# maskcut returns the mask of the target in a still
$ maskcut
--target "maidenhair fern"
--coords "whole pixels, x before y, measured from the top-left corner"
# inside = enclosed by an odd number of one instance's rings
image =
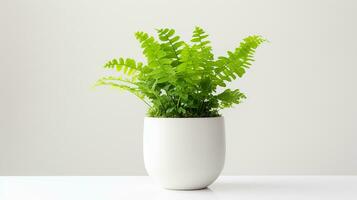
[[[146,64],[134,60],[130,58],[125,58],[114,59],[106,63],[104,67],[109,69],[113,69],[119,72],[119,76],[103,77],[97,81],[97,85],[106,85],[131,92],[145,102],[149,107],[148,116],[155,117],[212,117],[219,116],[219,110],[241,103],[246,96],[237,89],[227,89],[220,93],[216,92],[219,87],[226,87],[226,83],[234,80],[238,77],[242,77],[251,65],[255,49],[266,40],[257,35],[246,37],[234,51],[228,51],[226,56],[221,56],[216,59],[214,57],[208,36],[202,28],[196,27],[193,34],[190,44],[181,40],[179,36],[175,35],[175,30],[166,28],[157,30],[158,36],[158,40],[144,32],[139,32],[135,33],[136,39],[140,42],[143,53],[147,60]]]

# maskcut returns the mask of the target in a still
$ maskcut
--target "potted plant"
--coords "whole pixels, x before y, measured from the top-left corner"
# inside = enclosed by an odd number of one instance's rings
[[[239,103],[247,97],[237,89],[226,89],[226,83],[230,82],[238,77],[242,77],[251,64],[255,50],[265,39],[256,35],[246,37],[234,51],[229,51],[227,56],[214,57],[208,36],[202,28],[195,27],[190,44],[181,40],[179,36],[175,35],[175,29],[157,29],[158,40],[144,32],[136,32],[135,36],[140,43],[147,61],[145,64],[130,58],[113,59],[106,63],[104,68],[113,69],[119,72],[119,76],[104,77],[98,80],[97,85],[106,85],[131,92],[143,101],[149,107],[144,123],[144,161],[147,172],[165,188],[186,190],[204,188],[211,184],[219,175],[224,165],[225,155],[225,141],[224,118],[219,114],[220,110]]]

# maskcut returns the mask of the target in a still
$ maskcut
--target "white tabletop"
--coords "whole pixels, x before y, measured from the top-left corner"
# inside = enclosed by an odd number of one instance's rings
[[[223,200],[227,199],[232,200],[236,199],[245,200],[269,199],[274,200],[297,200],[318,199],[329,200],[333,199],[344,200],[357,200],[357,176],[225,176],[221,177],[213,184],[208,189],[195,191],[173,191],[162,189],[152,181],[149,177],[129,176],[95,177],[70,177],[0,177],[0,200],[93,200],[145,200]]]

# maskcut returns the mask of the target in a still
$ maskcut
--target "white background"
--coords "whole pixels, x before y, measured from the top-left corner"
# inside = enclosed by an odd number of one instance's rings
[[[271,40],[256,52],[256,61],[244,78],[234,83],[232,87],[241,89],[249,97],[244,103],[222,113],[226,117],[227,157],[223,175],[267,175],[336,174],[357,175],[357,87],[357,63],[356,59],[357,47],[357,3],[352,0],[320,0],[218,1],[181,0],[177,1],[153,0],[149,1],[121,0],[60,0],[0,0],[0,175],[145,175],[142,157],[142,122],[147,107],[132,95],[105,88],[91,89],[97,78],[107,73],[100,67],[109,59],[120,56],[142,59],[141,50],[133,35],[135,31],[142,30],[154,34],[154,28],[172,27],[188,41],[195,25],[203,27],[210,34],[215,54],[221,55],[237,46],[242,38],[251,34],[260,34]]]

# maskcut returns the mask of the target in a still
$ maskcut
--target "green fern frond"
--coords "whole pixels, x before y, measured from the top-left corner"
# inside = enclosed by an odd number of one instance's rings
[[[186,43],[177,36],[174,29],[165,28],[156,30],[158,35],[158,40],[144,32],[136,32],[135,37],[139,41],[144,54],[146,58],[146,63],[137,62],[133,59],[129,58],[125,59],[124,58],[114,59],[105,64],[104,68],[115,69],[122,74],[118,76],[112,76],[104,77],[98,80],[96,86],[104,85],[130,92],[138,97],[142,100],[149,106],[148,115],[154,117],[212,117],[219,116],[219,111],[224,108],[231,107],[235,104],[241,103],[246,96],[237,89],[233,90],[227,89],[220,93],[216,92],[218,87],[226,87],[226,83],[243,76],[254,60],[253,56],[257,47],[267,40],[259,36],[255,35],[245,38],[234,51],[228,51],[226,56],[222,56],[215,59],[208,39],[208,35],[201,27],[196,27],[193,32],[191,44]]]
[[[143,32],[137,32],[135,35],[137,39],[141,44],[141,46],[143,49],[143,53],[146,57],[148,62],[148,65],[155,68],[164,65],[170,65],[173,59],[165,58],[167,53],[163,50],[162,50],[160,45],[152,36],[148,36],[148,34]]]
[[[140,98],[141,99],[143,99],[145,97],[138,89],[131,86],[130,86],[123,84],[116,83],[112,81],[108,80],[104,78],[103,79],[99,79],[96,84],[96,86],[110,86],[114,88],[128,91],[134,94]]]
[[[130,76],[136,73],[140,73],[138,72],[141,71],[143,67],[143,63],[140,62],[136,63],[137,62],[133,59],[129,58],[125,59],[124,58],[121,58],[117,59],[113,59],[107,62],[104,66],[104,68],[115,69],[119,72],[120,71],[121,71],[125,74]]]
[[[257,47],[261,44],[266,41],[265,39],[260,36],[254,35],[255,36],[250,36],[246,38],[241,42],[239,47],[233,52],[227,51],[228,57],[218,57],[218,59],[215,63],[216,66],[215,71],[217,75],[220,79],[228,82],[236,79],[236,76],[241,77],[245,74],[247,68],[251,67],[251,62],[254,61],[253,56]]]
[[[160,44],[151,36],[148,36],[148,34],[143,32],[138,32],[135,34],[141,45],[141,46],[144,50],[143,52],[147,59],[148,64],[145,76],[146,79],[153,79],[160,83],[166,82],[175,81],[175,73],[171,65],[171,64],[173,60],[174,59],[166,57],[167,53],[162,49]]]
[[[199,46],[202,47],[208,47],[208,44],[211,42],[206,39],[209,35],[205,33],[205,31],[201,28],[197,26],[196,26],[193,32],[193,33],[192,37],[191,42],[198,43]]]
[[[209,60],[213,60],[214,57],[211,51],[212,51],[212,47],[208,44],[212,43],[207,39],[209,35],[201,28],[197,26],[193,32],[192,38],[191,40],[194,44],[199,46],[204,57]]]
[[[242,100],[246,98],[246,96],[237,89],[235,90],[226,89],[226,90],[221,93],[215,96],[217,97],[217,98],[220,102],[220,108],[225,108],[230,107],[234,104],[238,104],[241,103]]]
[[[179,60],[179,56],[182,50],[182,48],[185,44],[185,42],[181,41],[179,36],[175,35],[175,30],[173,29],[163,28],[165,29],[157,29],[158,34],[159,38],[163,43],[161,43],[161,47],[166,53],[166,58],[170,58],[174,59],[172,66],[174,66],[174,67],[180,64]]]
[[[132,85],[136,85],[138,84],[134,81],[136,80],[121,78],[122,77],[106,76],[108,77],[103,77],[98,80],[99,83],[104,83],[109,81],[110,82],[117,82],[124,83]]]

